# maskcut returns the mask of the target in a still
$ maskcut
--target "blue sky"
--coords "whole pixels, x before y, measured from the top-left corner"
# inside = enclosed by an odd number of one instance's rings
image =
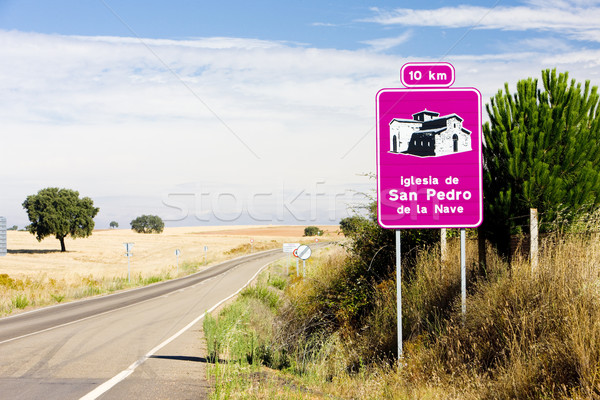
[[[349,50],[370,49],[373,42],[397,39],[398,45],[384,50],[388,53],[394,54],[443,58],[453,54],[472,54],[505,51],[511,48],[542,47],[552,41],[561,46],[598,48],[597,1],[586,0],[576,1],[503,1],[455,2],[453,6],[443,1],[373,1],[304,1],[292,2],[270,1],[222,1],[218,2],[179,0],[167,2],[159,1],[61,0],[49,2],[37,0],[0,0],[0,25],[1,29],[66,35],[138,37],[179,40],[203,37],[232,37],[278,41],[292,45]]]
[[[96,220],[101,229],[114,219],[124,226],[136,216],[149,213],[161,215],[169,225],[272,223],[334,223],[347,214],[347,205],[359,201],[355,191],[369,191],[375,182],[360,175],[375,171],[375,93],[383,87],[400,87],[399,70],[406,61],[450,61],[456,68],[456,86],[474,86],[481,91],[484,103],[507,81],[513,89],[518,78],[539,77],[541,69],[552,68],[570,72],[571,77],[600,84],[600,1],[584,0],[446,2],[388,1],[215,1],[0,0],[0,118],[2,122],[0,170],[0,215],[7,216],[9,224],[26,225],[27,217],[20,205],[26,196],[48,186],[69,187],[93,198],[101,210]]]

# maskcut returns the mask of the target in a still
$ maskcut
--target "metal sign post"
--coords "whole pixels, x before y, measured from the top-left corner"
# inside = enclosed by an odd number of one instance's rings
[[[401,230],[396,230],[396,272],[397,294],[397,343],[398,357],[400,360],[403,356],[403,345],[402,322],[402,311],[401,288]]]
[[[208,246],[204,246],[204,264],[207,264],[207,256]]]
[[[177,261],[177,274],[179,274],[179,259],[180,251],[181,250],[177,249],[176,248],[175,253]]]
[[[461,274],[461,306],[463,318],[464,320],[466,313],[466,236],[465,229],[461,227],[460,232],[460,252]]]
[[[129,284],[131,282],[130,265],[130,257],[133,255],[132,250],[134,243],[124,243],[126,250],[126,254],[128,261],[128,280]]]

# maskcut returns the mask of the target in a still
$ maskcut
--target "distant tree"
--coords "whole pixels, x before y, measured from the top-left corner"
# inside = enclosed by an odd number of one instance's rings
[[[528,78],[517,83],[517,92],[512,96],[506,83],[504,92],[499,91],[486,106],[490,121],[483,126],[485,139],[484,154],[484,189],[486,209],[483,228],[485,233],[504,255],[509,255],[510,236],[521,222],[514,218],[529,215],[529,208],[537,208],[543,222],[554,221],[559,217],[567,220],[600,205],[600,117],[597,87],[591,87],[588,80],[584,85],[568,79],[568,73],[557,74],[555,70],[543,70],[542,75],[543,89],[539,89],[537,79]]]
[[[118,222],[114,221],[111,221],[109,225],[111,229],[112,228],[118,228],[119,226]]]
[[[138,233],[159,233],[163,232],[164,228],[164,222],[160,217],[151,215],[143,215],[131,221],[131,228]]]
[[[60,242],[62,252],[66,251],[64,238],[69,235],[74,238],[83,238],[91,235],[95,224],[93,218],[99,213],[99,208],[94,207],[92,199],[88,197],[79,198],[79,192],[69,189],[48,188],[40,190],[36,195],[29,195],[22,205],[26,210],[31,224],[26,226],[26,230],[35,235],[38,242],[50,235],[54,235]]]
[[[321,236],[323,233],[324,232],[317,227],[315,226],[309,226],[304,229],[304,236],[317,236],[315,235]]]
[[[7,230],[16,231],[18,230],[18,226],[17,225],[13,225],[13,226],[7,229]]]

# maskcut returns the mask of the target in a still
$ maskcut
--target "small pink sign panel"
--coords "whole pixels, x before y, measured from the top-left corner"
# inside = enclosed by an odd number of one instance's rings
[[[398,229],[409,228],[470,228],[479,226],[483,220],[482,171],[481,95],[477,89],[467,88],[426,89],[383,89],[377,93],[377,172],[378,222],[384,228]]]
[[[444,62],[430,62],[428,63],[407,63],[402,66],[400,74],[402,84],[407,87],[449,87],[455,82],[455,71],[452,64]]]

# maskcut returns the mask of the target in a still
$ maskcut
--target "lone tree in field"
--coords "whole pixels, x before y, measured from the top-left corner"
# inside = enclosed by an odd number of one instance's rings
[[[135,232],[140,233],[159,233],[163,232],[164,228],[164,222],[160,217],[151,215],[143,215],[131,221],[131,227]]]
[[[119,225],[118,222],[114,221],[111,221],[109,225],[111,227],[109,228],[115,229],[113,228],[118,228]]]
[[[557,74],[555,70],[543,70],[542,75],[543,89],[538,88],[538,79],[528,78],[517,83],[517,92],[511,96],[507,83],[503,92],[499,91],[486,106],[490,121],[482,127],[485,138],[484,157],[484,185],[486,206],[484,224],[485,233],[504,255],[509,254],[510,235],[520,223],[514,218],[529,215],[529,208],[537,208],[543,222],[555,221],[559,217],[568,220],[597,207],[600,202],[600,125],[599,98],[596,87],[591,87],[588,80],[584,85],[568,79],[568,73]]]
[[[95,224],[93,218],[99,213],[99,208],[94,207],[92,199],[88,197],[79,198],[79,192],[69,189],[47,188],[41,190],[35,195],[28,196],[22,205],[26,210],[31,224],[26,226],[26,230],[35,235],[37,240],[40,241],[47,236],[54,235],[60,242],[62,252],[66,251],[64,238],[69,235],[74,238],[83,238],[91,235]]]

